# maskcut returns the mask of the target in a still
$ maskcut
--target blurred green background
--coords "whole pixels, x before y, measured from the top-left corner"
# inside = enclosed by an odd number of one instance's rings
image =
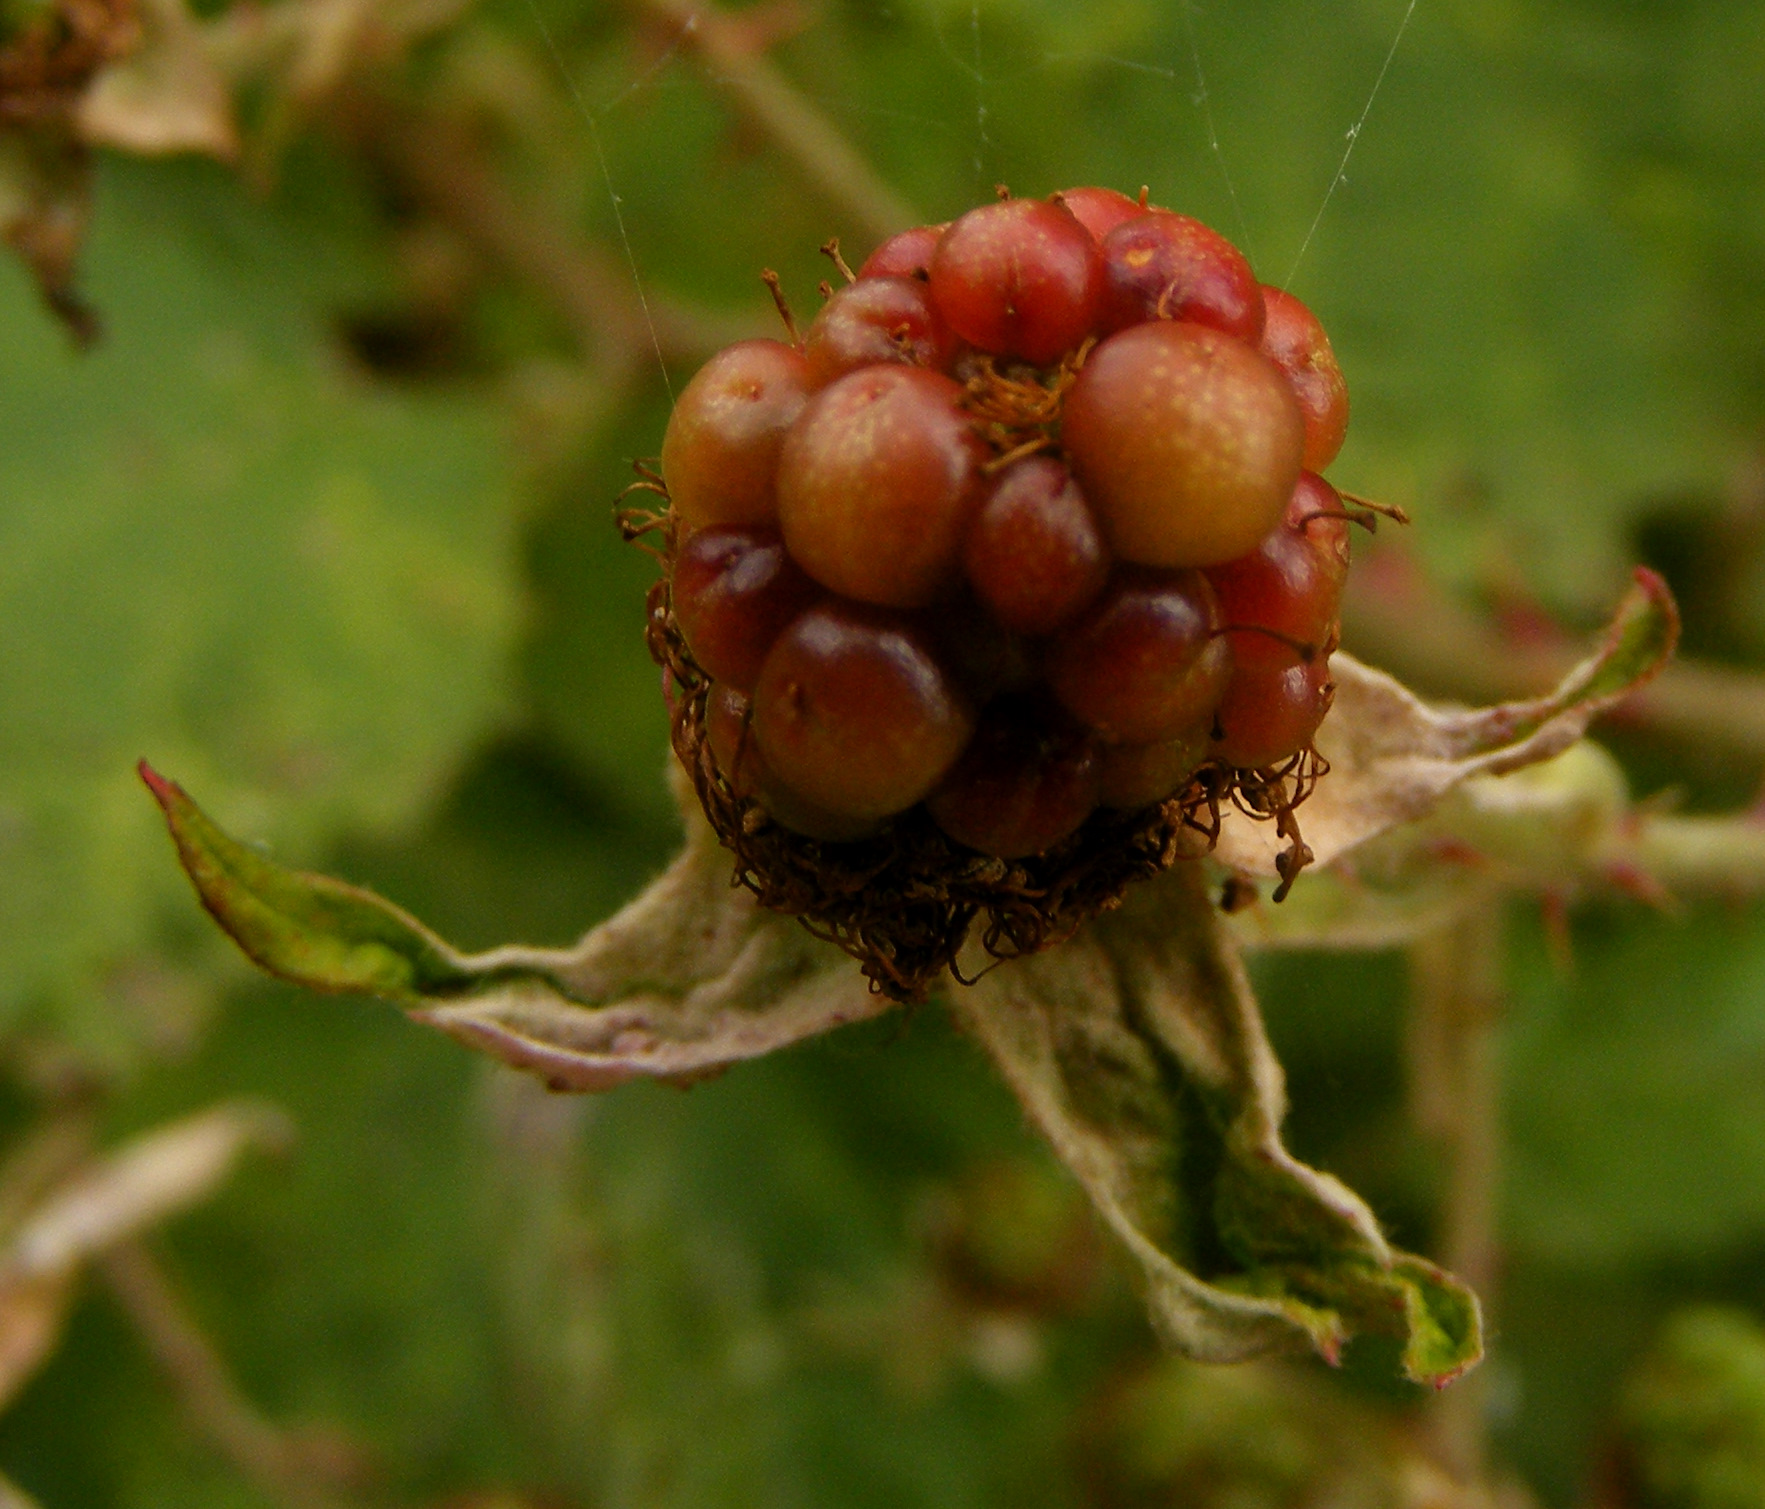
[[[1506,1149],[1486,1407],[1497,1487],[1472,1500],[1427,1474],[1425,1402],[1376,1384],[1376,1365],[1200,1370],[1160,1360],[1125,1275],[987,1067],[932,1008],[806,1046],[686,1092],[637,1086],[593,1102],[554,1100],[370,1002],[313,998],[251,978],[199,913],[131,766],[147,755],[236,833],[383,891],[465,946],[568,941],[628,897],[671,851],[663,711],[639,631],[649,560],[617,542],[611,508],[698,358],[771,316],[755,273],[774,266],[799,309],[813,309],[828,235],[861,253],[900,207],[940,221],[993,194],[1106,183],[1203,217],[1320,312],[1350,381],[1355,420],[1333,481],[1410,509],[1417,525],[1384,564],[1422,573],[1477,622],[1595,623],[1639,558],[1670,573],[1698,656],[1765,675],[1765,13],[1746,0],[1259,0],[1192,8],[1159,0],[828,0],[708,12],[633,0],[272,0],[252,8],[148,6],[146,44],[187,69],[160,93],[223,83],[241,147],[233,159],[99,149],[78,283],[106,332],[78,353],[17,261],[0,262],[0,1119],[15,1150],[48,1121],[76,1116],[101,1146],[232,1094],[284,1107],[299,1136],[152,1239],[193,1324],[293,1457],[256,1460],[202,1422],[104,1281],[86,1285],[53,1354],[0,1420],[0,1470],[49,1509],[314,1504],[501,1506],[1511,1504],[1765,1506],[1765,1242],[1765,932],[1758,907],[1577,906],[1562,937],[1534,899],[1514,901],[1503,1051]],[[1438,1250],[1439,1159],[1406,1115],[1401,955],[1269,957],[1257,972],[1291,1082],[1295,1149],[1361,1189],[1405,1246]],[[1716,810],[1754,798],[1765,743],[1639,729],[1616,745],[1638,786]],[[814,158],[852,151],[876,182]]]

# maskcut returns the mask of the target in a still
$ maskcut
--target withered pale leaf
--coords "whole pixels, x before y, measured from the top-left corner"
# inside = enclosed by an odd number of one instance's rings
[[[195,151],[231,162],[239,148],[229,87],[205,46],[202,30],[182,0],[141,0],[142,39],[137,49],[97,73],[75,110],[75,126],[83,140],[149,156]]]
[[[77,1276],[87,1259],[210,1197],[248,1148],[276,1144],[287,1139],[286,1123],[278,1113],[257,1104],[231,1102],[139,1136],[97,1162],[74,1173],[44,1195],[23,1220],[0,1255],[0,1407],[10,1399],[49,1354],[59,1336]]]
[[[76,265],[91,210],[91,161],[86,147],[53,122],[37,130],[0,132],[0,236],[32,273],[43,301],[81,348],[90,347],[100,336],[100,320],[77,290]]]
[[[1390,1248],[1365,1204],[1338,1181],[1293,1159],[1279,1140],[1285,1089],[1226,924],[1211,904],[1203,865],[1181,863],[1055,948],[995,967],[949,995],[958,1018],[983,1045],[1144,1273],[1153,1321],[1174,1348],[1216,1362],[1307,1344],[1330,1360],[1358,1332],[1396,1333],[1409,1377],[1443,1386],[1482,1355],[1477,1299],[1434,1264]],[[380,897],[331,879],[287,871],[226,836],[174,785],[143,769],[203,902],[252,959],[274,972],[316,988],[368,990],[560,1089],[601,1090],[641,1075],[684,1082],[886,1008],[840,951],[731,886],[731,861],[677,780],[689,836],[681,856],[647,892],[571,950],[508,948],[465,956]],[[1340,858],[1432,810],[1464,783],[1541,762],[1571,747],[1593,715],[1654,671],[1672,649],[1677,617],[1660,580],[1642,572],[1600,650],[1550,697],[1471,713],[1430,709],[1392,680],[1344,658],[1324,749],[1335,768],[1304,809],[1307,835],[1321,862]],[[1273,833],[1233,818],[1222,836],[1219,860],[1247,874],[1275,874]]]
[[[1639,568],[1633,588],[1620,605],[1600,647],[1547,697],[1475,710],[1431,708],[1394,679],[1340,653],[1331,660],[1337,698],[1315,741],[1331,769],[1296,815],[1317,866],[1325,866],[1382,833],[1428,814],[1455,788],[1473,776],[1503,774],[1559,755],[1582,736],[1591,720],[1654,675],[1670,656],[1678,636],[1678,617],[1671,595],[1658,575]],[[1269,825],[1234,811],[1226,814],[1215,855],[1219,862],[1246,875],[1274,877],[1276,857],[1285,845]]]
[[[70,1271],[93,1254],[209,1197],[249,1147],[278,1145],[289,1137],[285,1119],[267,1107],[248,1102],[222,1105],[142,1135],[65,1181],[38,1204],[0,1255],[0,1287],[47,1278]]]
[[[1599,745],[1585,739],[1541,764],[1500,776],[1474,775],[1446,795],[1430,814],[1370,839],[1325,868],[1309,871],[1278,906],[1267,899],[1273,884],[1261,882],[1255,903],[1234,912],[1231,924],[1242,942],[1252,946],[1327,949],[1372,949],[1402,946],[1442,926],[1481,898],[1500,890],[1550,890],[1566,895],[1595,882],[1632,842],[1637,822],[1622,770]]]
[[[27,1494],[8,1479],[0,1475],[0,1509],[39,1509],[38,1501]]]
[[[1307,1344],[1332,1361],[1350,1336],[1369,1329],[1399,1334],[1408,1376],[1441,1386],[1477,1362],[1481,1349],[1478,1303],[1457,1281],[1424,1260],[1391,1250],[1366,1205],[1336,1179],[1295,1161],[1279,1140],[1285,1088],[1234,946],[1209,898],[1202,867],[1184,862],[1055,949],[999,966],[950,998],[963,1025],[985,1046],[1025,1107],[1142,1269],[1153,1321],[1170,1345],[1199,1360],[1228,1361]]]
[[[687,1082],[889,1008],[839,949],[812,936],[793,919],[763,910],[731,882],[731,859],[692,804],[685,802],[688,842],[668,870],[636,900],[569,950],[505,947],[476,955],[455,950],[406,913],[372,893],[330,878],[287,870],[227,836],[174,784],[143,768],[143,775],[164,810],[183,865],[208,910],[252,960],[271,972],[312,988],[377,994],[475,1048],[539,1075],[556,1090],[597,1091],[641,1077]]]

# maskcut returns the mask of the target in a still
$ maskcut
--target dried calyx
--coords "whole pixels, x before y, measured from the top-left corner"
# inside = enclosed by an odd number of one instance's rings
[[[671,744],[709,822],[734,857],[733,878],[769,909],[800,918],[807,929],[849,952],[878,992],[902,1002],[924,1001],[946,971],[965,979],[959,959],[971,938],[991,961],[1031,954],[1071,936],[1090,917],[1116,906],[1128,886],[1211,851],[1226,804],[1275,824],[1286,845],[1277,861],[1282,877],[1278,900],[1310,859],[1295,813],[1328,767],[1309,745],[1278,766],[1252,771],[1208,763],[1194,772],[1180,792],[1134,811],[1097,808],[1076,831],[1040,854],[1008,860],[981,853],[948,837],[919,805],[884,823],[874,834],[844,842],[814,839],[783,825],[757,796],[739,794],[716,760],[706,723],[713,682],[696,663],[674,617],[668,571],[673,530],[668,516],[630,511],[621,516],[626,537],[664,540],[665,572],[648,593],[646,639],[651,656],[663,670],[668,692]]]

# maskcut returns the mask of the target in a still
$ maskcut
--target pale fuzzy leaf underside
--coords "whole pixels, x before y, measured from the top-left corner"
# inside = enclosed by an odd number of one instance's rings
[[[1279,1141],[1285,1087],[1238,957],[1207,894],[1202,870],[1186,863],[1138,890],[1064,946],[993,970],[971,988],[952,992],[953,1005],[1143,1271],[1153,1321],[1170,1345],[1200,1360],[1236,1361],[1270,1350],[1309,1345],[1333,1361],[1351,1335],[1369,1328],[1401,1336],[1407,1375],[1439,1386],[1459,1375],[1481,1356],[1476,1297],[1433,1265],[1390,1249],[1366,1205],[1340,1182],[1295,1160]]]
[[[1407,1375],[1441,1385],[1476,1363],[1482,1347],[1476,1298],[1436,1267],[1388,1247],[1365,1203],[1333,1178],[1297,1162],[1280,1143],[1284,1085],[1234,949],[1207,893],[1202,867],[1181,863],[1055,948],[982,971],[977,985],[949,988],[955,1013],[983,1045],[1144,1273],[1154,1321],[1170,1343],[1192,1356],[1224,1361],[1306,1343],[1331,1359],[1354,1333],[1376,1329],[1400,1336]],[[226,836],[174,785],[143,769],[206,907],[254,960],[276,974],[320,989],[372,991],[469,1044],[567,1090],[603,1090],[640,1076],[684,1083],[887,1008],[841,952],[732,885],[730,861],[677,779],[689,837],[674,865],[637,900],[570,950],[508,948],[466,956],[386,901],[336,880],[284,870]],[[1677,618],[1660,581],[1642,572],[1600,650],[1550,697],[1476,712],[1434,711],[1393,681],[1344,658],[1325,748],[1335,768],[1304,809],[1308,840],[1325,862],[1427,813],[1469,778],[1517,769],[1566,750],[1595,714],[1655,670],[1671,650]],[[1273,835],[1233,818],[1220,841],[1223,862],[1251,873],[1272,873]]]
[[[1547,697],[1472,710],[1429,707],[1394,679],[1341,653],[1331,659],[1336,700],[1315,741],[1331,769],[1297,814],[1316,866],[1323,867],[1390,829],[1425,816],[1459,785],[1477,775],[1500,775],[1552,758],[1576,743],[1593,720],[1657,672],[1670,656],[1678,636],[1678,613],[1663,581],[1652,572],[1639,569],[1632,589],[1620,605],[1599,647]],[[1269,825],[1234,811],[1226,813],[1215,857],[1222,864],[1251,876],[1277,877],[1276,859],[1285,843]]]
[[[205,48],[201,25],[182,0],[144,0],[138,10],[143,32],[140,46],[99,73],[78,103],[75,122],[84,141],[147,155],[196,152],[231,162],[240,151],[228,81]]]
[[[684,1083],[888,1008],[888,1000],[872,994],[848,958],[789,919],[763,910],[731,882],[729,858],[701,817],[690,811],[686,846],[667,871],[638,898],[568,951],[512,947],[475,955],[458,952],[405,912],[369,892],[330,878],[286,870],[223,833],[176,785],[143,768],[143,775],[164,810],[183,863],[209,912],[255,962],[276,975],[316,989],[375,993],[471,1046],[544,1078],[555,1090],[598,1091],[643,1077]]]
[[[1322,871],[1310,872],[1279,906],[1259,894],[1257,903],[1233,912],[1232,925],[1241,942],[1258,947],[1341,950],[1399,948],[1449,923],[1477,900],[1503,891],[1532,890],[1567,895],[1651,864],[1652,838],[1662,825],[1658,817],[1645,818],[1631,803],[1622,769],[1600,745],[1585,740],[1539,765],[1502,776],[1474,775],[1448,794],[1429,815],[1364,842]],[[1751,850],[1765,854],[1765,834],[1758,834]],[[1736,822],[1737,837],[1746,838],[1748,825]],[[1687,820],[1669,823],[1671,839]],[[1730,835],[1718,832],[1712,842],[1718,846]]]
[[[1183,863],[1057,948],[1000,966],[949,993],[957,1016],[983,1044],[1145,1275],[1153,1319],[1170,1344],[1195,1357],[1224,1361],[1306,1344],[1333,1359],[1353,1334],[1370,1327],[1401,1334],[1410,1375],[1444,1383],[1478,1359],[1476,1300],[1432,1266],[1390,1250],[1362,1202],[1338,1182],[1295,1161],[1278,1141],[1284,1102],[1281,1074],[1198,867]],[[682,855],[647,892],[569,951],[513,948],[463,955],[385,900],[330,878],[287,871],[226,836],[173,784],[144,770],[206,907],[256,962],[313,988],[374,992],[467,1043],[567,1090],[603,1090],[640,1076],[685,1082],[888,1008],[843,954],[731,886],[728,857],[696,814]]]

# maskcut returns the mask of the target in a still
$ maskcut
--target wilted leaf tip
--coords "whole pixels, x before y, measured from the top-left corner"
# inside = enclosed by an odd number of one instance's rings
[[[388,999],[422,1021],[561,1090],[598,1092],[640,1076],[685,1085],[735,1063],[886,1009],[889,1003],[869,994],[844,955],[786,919],[763,911],[729,883],[727,862],[707,829],[647,892],[568,951],[510,947],[476,955],[461,954],[396,906],[373,893],[324,876],[287,870],[221,831],[178,786],[143,763],[139,772],[164,812],[182,864],[207,910],[255,964],[292,982],[327,991],[360,991]]]
[[[1674,595],[1664,578],[1650,567],[1638,566],[1633,571],[1633,589],[1620,608],[1611,629],[1610,670],[1621,678],[1624,692],[1639,689],[1661,671],[1677,647],[1682,628],[1680,613]]]
[[[1676,649],[1680,632],[1680,614],[1669,586],[1657,572],[1637,566],[1630,588],[1614,613],[1595,651],[1565,677],[1551,694],[1531,701],[1505,704],[1467,715],[1463,720],[1468,752],[1486,752],[1527,738],[1551,726],[1562,733],[1561,741],[1547,741],[1516,763],[1533,764],[1539,756],[1554,753],[1585,731],[1588,722],[1640,689],[1660,672]]]
[[[455,952],[408,914],[370,892],[327,877],[285,869],[226,835],[182,789],[142,760],[137,771],[163,811],[181,863],[206,910],[255,964],[295,983],[326,991],[361,991],[404,1002],[458,992],[473,978]]]
[[[155,771],[144,757],[137,762],[137,771],[141,778],[162,808],[170,813],[171,804],[180,798],[187,800],[179,787]]]

